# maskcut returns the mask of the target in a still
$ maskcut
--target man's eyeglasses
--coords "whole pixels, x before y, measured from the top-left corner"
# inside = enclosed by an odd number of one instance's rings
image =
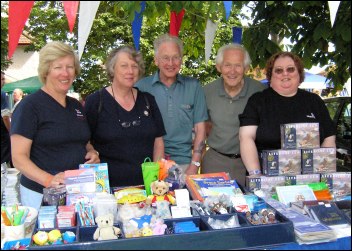
[[[119,120],[120,124],[123,128],[128,128],[132,126],[135,127],[140,126],[141,122],[140,118],[137,120],[135,120],[131,122],[130,121],[126,121],[122,122]]]
[[[284,73],[285,70],[287,73],[294,73],[296,70],[296,68],[292,66],[288,67],[286,69],[282,68],[276,68],[274,69],[274,73],[279,75]]]
[[[181,60],[182,58],[178,56],[169,57],[167,56],[162,56],[164,57],[160,57],[160,60],[164,63],[169,63],[171,59],[171,62],[177,63],[181,62]]]

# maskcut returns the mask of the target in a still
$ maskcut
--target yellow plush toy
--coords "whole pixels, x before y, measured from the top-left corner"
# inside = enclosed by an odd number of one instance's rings
[[[167,201],[173,205],[177,202],[176,201],[174,197],[170,194],[169,193],[168,194],[170,185],[169,183],[162,180],[157,180],[151,183],[151,187],[152,195],[149,195],[147,199],[147,204],[152,204],[150,205],[155,206],[155,203],[158,201]]]

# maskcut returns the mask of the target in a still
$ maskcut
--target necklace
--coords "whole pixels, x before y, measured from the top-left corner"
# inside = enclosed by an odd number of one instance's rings
[[[134,105],[136,102],[135,97],[133,91],[133,89],[131,89],[132,96],[134,101]],[[114,94],[113,85],[111,85],[111,88],[114,99],[117,101]]]

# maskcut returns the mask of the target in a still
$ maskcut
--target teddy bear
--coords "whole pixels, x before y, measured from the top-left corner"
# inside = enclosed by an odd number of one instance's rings
[[[113,226],[114,217],[113,214],[105,214],[107,215],[96,216],[95,220],[98,226],[93,236],[94,241],[95,240],[105,240],[118,239],[118,236],[121,232],[120,228]]]
[[[146,203],[155,207],[156,207],[156,202],[159,201],[167,201],[173,205],[177,202],[176,201],[175,199],[169,192],[170,183],[166,182],[162,180],[156,180],[151,183],[151,187],[152,195],[149,195],[146,201]]]

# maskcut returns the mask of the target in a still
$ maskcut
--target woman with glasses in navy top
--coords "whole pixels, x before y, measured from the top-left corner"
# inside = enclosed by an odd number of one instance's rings
[[[99,153],[101,163],[108,163],[109,181],[111,187],[121,186],[138,185],[143,184],[143,179],[141,165],[146,157],[149,157],[156,161],[164,157],[164,144],[162,136],[166,133],[161,115],[159,109],[153,96],[148,93],[142,92],[133,87],[144,73],[144,64],[142,55],[131,46],[121,46],[110,53],[105,64],[108,77],[111,82],[111,85],[95,92],[87,97],[85,105],[88,120],[92,133],[92,143],[94,147]]]
[[[281,149],[280,132],[280,124],[295,123],[319,123],[320,139],[321,147],[335,147],[335,131],[334,126],[323,100],[317,95],[298,88],[304,80],[304,66],[302,60],[295,54],[288,52],[278,52],[267,61],[266,68],[266,76],[271,86],[264,91],[253,94],[248,101],[243,113],[239,115],[240,123],[240,129],[239,133],[240,141],[240,150],[242,159],[250,175],[259,175],[261,173],[258,155],[258,151],[277,149]]]

